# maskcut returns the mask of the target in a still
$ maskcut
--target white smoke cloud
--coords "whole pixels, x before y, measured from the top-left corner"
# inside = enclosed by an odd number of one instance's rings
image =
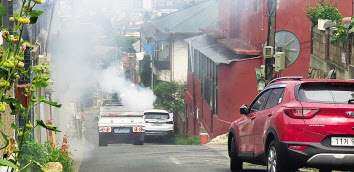
[[[122,100],[123,105],[132,110],[136,110],[139,111],[143,110],[152,109],[153,107],[153,102],[155,101],[156,97],[150,89],[148,88],[141,87],[133,84],[129,81],[125,80],[127,79],[121,75],[119,75],[119,70],[115,67],[109,67],[101,72],[100,75],[98,83],[99,83],[100,88],[102,88],[104,92],[113,93],[118,93],[120,96]]]
[[[88,0],[61,0],[55,2],[55,5],[48,40],[48,53],[51,54],[52,62],[50,65],[54,67],[51,70],[53,82],[53,101],[63,103],[63,107],[59,109],[54,109],[54,116],[55,123],[62,132],[57,135],[57,143],[61,144],[64,133],[70,136],[69,138],[77,137],[68,130],[73,130],[75,118],[75,114],[79,111],[77,100],[85,94],[92,94],[101,92],[110,93],[117,93],[121,96],[123,104],[134,110],[138,111],[153,108],[153,104],[156,98],[151,89],[138,86],[132,86],[132,82],[119,75],[120,72],[117,66],[116,55],[108,52],[116,48],[116,44],[114,40],[115,33],[112,28],[112,18],[120,16],[121,11],[117,10],[117,2],[113,0],[100,1]],[[102,58],[113,59],[110,66],[102,67]],[[87,117],[88,111],[84,117],[88,119],[93,119],[96,114]],[[91,143],[92,146],[97,143]],[[45,12],[51,13],[49,10]]]

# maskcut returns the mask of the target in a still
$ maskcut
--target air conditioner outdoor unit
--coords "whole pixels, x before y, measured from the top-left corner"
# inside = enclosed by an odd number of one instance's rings
[[[274,70],[278,72],[285,69],[285,53],[283,52],[279,52],[275,53],[275,64],[274,68],[275,68]]]

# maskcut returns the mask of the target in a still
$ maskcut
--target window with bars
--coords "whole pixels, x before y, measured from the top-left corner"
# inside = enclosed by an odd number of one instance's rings
[[[189,57],[189,68],[191,68],[193,63],[194,67],[194,75],[201,81],[202,85],[201,92],[202,92],[202,96],[204,99],[209,105],[213,110],[214,114],[217,114],[218,111],[217,106],[218,95],[217,72],[217,66],[213,61],[203,54],[196,50],[193,51],[193,56],[194,58]]]

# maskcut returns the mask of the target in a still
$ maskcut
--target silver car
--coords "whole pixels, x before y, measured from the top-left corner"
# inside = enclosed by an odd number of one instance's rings
[[[173,137],[174,129],[173,114],[171,113],[167,113],[169,112],[164,110],[152,109],[154,110],[149,110],[144,112],[145,126],[145,135],[148,136],[160,136],[167,137],[172,139]]]

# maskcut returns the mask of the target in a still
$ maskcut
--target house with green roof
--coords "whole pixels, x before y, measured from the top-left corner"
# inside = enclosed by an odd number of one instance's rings
[[[202,34],[200,28],[211,28],[217,26],[218,18],[218,4],[217,0],[209,0],[190,6],[189,7],[161,17],[150,22],[145,22],[140,30],[141,47],[145,47],[145,49],[151,56],[153,82],[152,87],[159,81],[176,81],[181,83],[187,81],[188,57],[188,43],[184,41],[186,39],[197,36]]]

